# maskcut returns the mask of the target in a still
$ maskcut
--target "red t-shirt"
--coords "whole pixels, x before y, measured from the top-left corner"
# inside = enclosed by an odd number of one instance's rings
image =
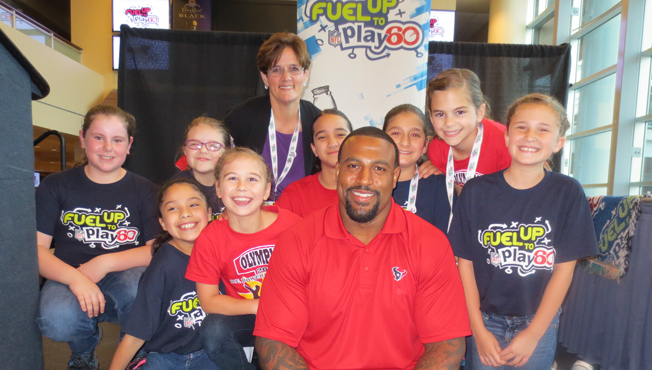
[[[279,235],[289,227],[301,220],[299,216],[275,206],[264,207],[266,211],[278,213],[277,219],[268,227],[258,232],[251,234],[240,233],[232,230],[226,220],[215,220],[207,226],[196,240],[185,275],[187,279],[204,284],[219,285],[220,277],[224,281],[227,295],[237,298],[250,299],[260,298],[261,287],[267,271],[269,260]]]
[[[483,119],[484,134],[477,166],[475,176],[480,176],[496,172],[508,168],[511,163],[511,157],[506,146],[504,134],[506,130],[505,126],[497,122],[487,119]],[[428,153],[428,157],[432,164],[446,174],[446,168],[450,146],[444,141],[440,139],[433,139],[429,146]],[[461,160],[454,160],[455,178],[455,183],[463,187],[466,182],[466,173],[469,162],[469,156],[465,159]]]
[[[425,350],[423,344],[471,335],[462,285],[450,245],[443,233],[425,221],[393,203],[384,227],[369,244],[365,245],[347,232],[342,223],[338,205],[333,205],[313,213],[280,236],[265,284],[266,292],[259,306],[254,335],[280,341],[297,348],[311,369],[391,369],[412,369]]]
[[[302,217],[306,217],[311,213],[339,201],[337,190],[333,189],[327,189],[319,182],[318,173],[296,181],[287,186],[275,204],[279,207],[286,209]]]

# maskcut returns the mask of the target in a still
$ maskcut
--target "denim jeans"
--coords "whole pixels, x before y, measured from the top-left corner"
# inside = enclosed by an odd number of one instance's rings
[[[200,349],[200,351],[185,355],[180,355],[175,353],[161,354],[163,353],[152,352],[148,353],[145,364],[138,368],[138,370],[220,370],[217,365],[215,365],[204,351]]]
[[[251,370],[256,370],[255,365],[249,363],[242,347],[249,347],[254,345],[254,340],[253,333],[256,315],[249,315],[229,316],[217,314],[209,314],[203,321],[201,327],[204,349],[213,362],[222,370],[246,369]]]
[[[515,336],[529,326],[534,316],[534,315],[518,317],[516,316],[505,316],[488,313],[482,313],[485,328],[494,335],[498,342],[501,349],[505,349],[511,342]],[[517,368],[520,370],[550,370],[553,364],[557,345],[557,333],[559,322],[560,309],[555,316],[545,333],[539,341],[532,355],[524,366]],[[474,338],[472,336],[467,338],[467,352],[465,370],[482,370],[517,369],[512,366],[505,366],[493,367],[482,364],[478,352]]]
[[[104,313],[100,313],[97,317],[89,318],[87,313],[82,311],[78,299],[71,291],[67,285],[50,280],[45,283],[40,293],[39,314],[36,321],[43,335],[57,342],[67,342],[73,354],[92,353],[100,340],[100,334],[97,323],[108,322],[122,324],[129,312],[136,295],[138,283],[145,267],[137,267],[125,271],[108,273],[97,285],[104,295],[106,301]]]

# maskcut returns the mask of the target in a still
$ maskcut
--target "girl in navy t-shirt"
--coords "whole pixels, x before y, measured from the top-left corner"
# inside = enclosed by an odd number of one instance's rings
[[[598,254],[597,242],[588,203],[580,184],[572,178],[545,170],[544,163],[564,146],[564,134],[569,125],[564,108],[554,98],[539,94],[531,94],[517,100],[508,111],[506,142],[512,161],[506,170],[469,180],[462,191],[455,208],[449,236],[454,253],[459,259],[459,269],[464,287],[472,332],[468,345],[466,369],[512,369],[548,369],[552,366],[556,349],[560,307],[570,284],[577,259]]]
[[[194,242],[209,222],[211,214],[206,197],[199,183],[194,180],[181,178],[169,181],[160,191],[158,201],[159,221],[165,232],[158,237],[152,247],[153,258],[139,283],[137,296],[125,324],[121,329],[125,334],[113,358],[110,370],[123,370],[141,347],[148,353],[142,365],[137,369],[208,369],[218,370],[217,366],[210,360],[203,350],[200,328],[206,315],[199,304],[194,282],[184,278]]]
[[[68,365],[70,369],[82,368],[97,369],[98,365],[94,350],[101,337],[101,330],[97,324],[106,321],[122,324],[135,297],[138,280],[151,258],[150,245],[160,230],[156,217],[156,188],[151,182],[122,168],[131,147],[136,122],[133,116],[114,106],[98,105],[86,114],[80,134],[81,145],[87,156],[82,166],[47,176],[36,190],[38,260],[40,274],[48,279],[41,291],[37,322],[43,334],[55,341],[68,342],[72,353]],[[53,241],[56,246],[54,253],[49,250]]]
[[[447,199],[445,177],[444,175],[436,175],[421,179],[417,164],[427,152],[429,139],[432,135],[432,129],[426,125],[425,118],[420,109],[410,104],[403,104],[393,108],[386,114],[383,129],[387,133],[393,138],[399,150],[399,165],[401,172],[397,185],[393,192],[394,201],[405,209],[414,213],[446,233],[451,213],[451,207]],[[456,198],[456,194],[452,195]]]

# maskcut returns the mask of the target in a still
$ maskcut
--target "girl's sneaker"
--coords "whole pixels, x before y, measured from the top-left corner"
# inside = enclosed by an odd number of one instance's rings
[[[593,370],[593,366],[583,361],[579,360],[574,363],[572,368],[570,369],[573,370]]]
[[[99,362],[94,352],[90,353],[78,354],[72,354],[67,367],[68,370],[99,370]]]

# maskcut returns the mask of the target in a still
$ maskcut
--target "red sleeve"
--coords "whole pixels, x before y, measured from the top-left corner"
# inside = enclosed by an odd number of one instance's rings
[[[219,256],[217,255],[218,247],[215,242],[211,237],[217,228],[209,225],[202,232],[195,242],[190,258],[188,266],[186,271],[185,278],[200,283],[214,285],[219,285],[221,273],[219,266]],[[212,223],[221,221],[217,220]]]
[[[485,119],[482,124],[493,126],[491,127],[492,133],[491,137],[492,142],[490,151],[492,152],[491,158],[493,159],[493,170],[484,174],[496,172],[508,168],[511,164],[511,158],[505,142],[505,138],[506,126],[505,126],[498,122]]]
[[[444,150],[450,147],[443,141],[439,139],[435,138],[430,142],[428,150],[428,157],[430,161],[434,166],[440,170],[445,173],[448,151]]]
[[[308,278],[304,263],[308,259],[303,257],[300,249],[301,242],[294,227],[280,235],[270,261],[268,270],[263,285],[264,292],[261,297],[257,314],[254,335],[282,342],[296,348],[304,334],[308,323],[307,288]]]
[[[416,233],[412,235],[428,235],[421,240],[422,250],[418,292],[415,301],[415,310],[419,337],[422,343],[433,343],[455,338],[465,337],[471,334],[463,288],[450,245],[444,234],[437,230],[433,242],[433,233]]]
[[[296,212],[298,211],[293,208],[293,201],[292,203],[293,195],[292,193],[294,188],[291,183],[287,188],[284,189],[284,190],[278,199],[274,204],[275,205],[279,207],[290,211],[294,213],[298,213]]]

